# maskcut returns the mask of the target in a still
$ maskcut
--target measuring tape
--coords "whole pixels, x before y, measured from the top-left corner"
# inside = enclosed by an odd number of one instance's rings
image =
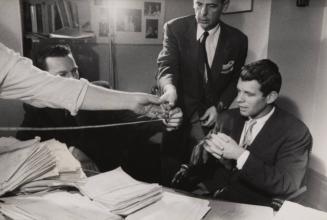
[[[121,126],[132,125],[148,123],[163,121],[166,119],[152,119],[150,120],[136,121],[132,122],[118,123],[107,124],[99,125],[77,126],[57,127],[0,127],[0,131],[39,131],[66,130],[73,130],[92,129],[99,128],[116,127]]]

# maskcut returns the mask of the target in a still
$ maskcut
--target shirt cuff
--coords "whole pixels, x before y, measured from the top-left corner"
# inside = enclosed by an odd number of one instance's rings
[[[250,154],[251,153],[247,150],[245,150],[237,160],[237,162],[236,166],[238,170],[241,170],[242,169]]]

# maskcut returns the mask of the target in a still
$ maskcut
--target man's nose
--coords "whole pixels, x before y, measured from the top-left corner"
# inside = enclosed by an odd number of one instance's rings
[[[200,11],[202,16],[203,16],[207,15],[208,11],[208,10],[206,6],[204,6],[200,9],[202,10]]]
[[[236,102],[239,103],[244,101],[244,97],[243,97],[242,93],[238,93],[237,97],[236,98]]]

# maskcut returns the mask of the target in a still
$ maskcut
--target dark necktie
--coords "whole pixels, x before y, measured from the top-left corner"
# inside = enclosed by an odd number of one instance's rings
[[[213,99],[212,94],[213,94],[212,90],[211,69],[208,60],[208,58],[206,48],[206,41],[209,34],[207,31],[205,31],[202,36],[202,38],[200,42],[200,46],[202,61],[204,64],[205,68],[203,71],[202,79],[201,81],[203,82],[204,98],[204,104],[205,110],[213,104]]]

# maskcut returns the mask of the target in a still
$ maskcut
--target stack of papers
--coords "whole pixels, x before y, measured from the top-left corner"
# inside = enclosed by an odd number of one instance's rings
[[[55,159],[48,148],[44,147],[44,145],[37,141],[28,141],[28,143],[21,143],[13,141],[6,146],[1,150],[0,159],[0,196],[7,192],[12,191],[21,185],[27,183],[36,179],[50,171],[54,168],[56,164]],[[4,149],[9,147],[10,150],[6,151]],[[11,144],[12,149],[10,149]]]
[[[52,219],[69,220],[88,220],[92,219],[103,220],[122,220],[122,217],[111,213],[108,209],[94,202],[78,193],[71,193],[60,191],[36,195],[20,196],[8,198],[2,198],[3,202],[0,207],[0,212],[11,219],[18,220]]]
[[[159,200],[162,196],[162,187],[157,184],[151,184],[140,182],[134,179],[127,174],[119,167],[115,170],[100,174],[90,177],[86,180],[85,184],[80,187],[80,191],[95,201],[100,203],[109,209],[113,213],[125,216],[153,203]]]
[[[126,220],[138,220],[142,219],[151,220],[167,220],[165,219],[174,220],[201,220],[210,209],[208,200],[205,200],[191,197],[168,192],[163,192],[163,198],[159,201],[151,205],[128,216],[127,216]]]
[[[37,187],[38,191],[41,187],[37,185],[37,181],[45,179],[51,179],[57,181],[56,185],[58,185],[58,181],[64,183],[74,183],[86,177],[82,170],[80,164],[71,154],[68,150],[65,144],[63,144],[53,139],[48,141],[42,142],[37,138],[26,141],[20,141],[14,138],[0,138],[0,195],[10,192],[24,185],[33,183],[32,188],[26,187],[26,188],[22,190],[27,192],[32,189],[33,193]],[[43,187],[46,184],[42,183]]]

